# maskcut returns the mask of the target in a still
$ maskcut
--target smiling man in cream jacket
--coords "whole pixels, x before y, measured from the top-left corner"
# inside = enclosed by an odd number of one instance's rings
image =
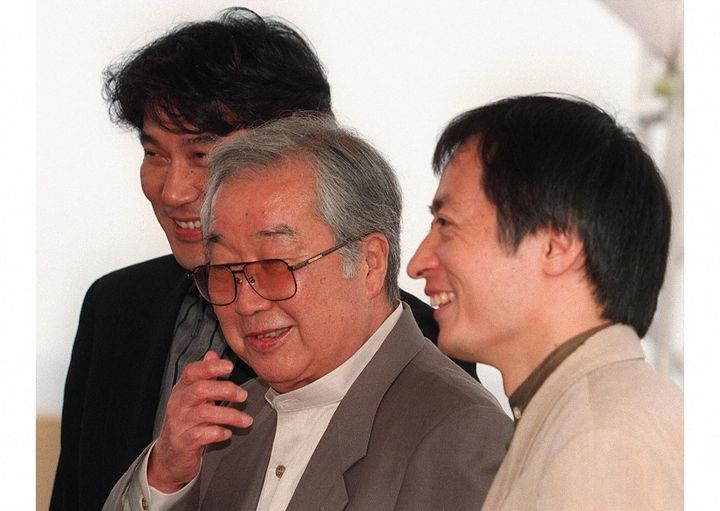
[[[442,177],[432,205],[432,228],[409,264],[410,276],[426,279],[426,292],[438,308],[434,315],[440,326],[439,347],[450,356],[495,365],[501,372],[517,425],[509,449],[482,510],[679,510],[683,504],[683,407],[680,389],[645,363],[640,341],[652,321],[665,271],[670,234],[670,206],[665,186],[653,162],[630,132],[619,127],[609,115],[586,101],[549,96],[509,98],[460,115],[444,130],[434,156],[435,169]]]

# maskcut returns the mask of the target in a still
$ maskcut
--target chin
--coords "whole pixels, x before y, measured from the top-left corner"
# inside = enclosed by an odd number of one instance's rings
[[[187,270],[191,270],[199,265],[204,264],[205,260],[204,250],[186,250],[191,247],[175,247],[171,245],[172,252],[174,257],[180,266],[181,266]]]
[[[462,360],[468,361],[467,351],[468,341],[471,342],[473,340],[463,339],[450,329],[442,329],[441,327],[438,337],[438,347],[445,355]]]

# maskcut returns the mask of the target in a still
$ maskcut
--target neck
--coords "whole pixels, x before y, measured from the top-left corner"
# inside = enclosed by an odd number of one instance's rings
[[[386,302],[386,307],[380,304],[375,304],[366,311],[357,308],[358,317],[363,317],[362,321],[356,322],[352,337],[346,336],[339,338],[337,342],[342,343],[342,350],[338,354],[339,356],[326,365],[321,372],[315,373],[308,377],[287,382],[267,381],[277,394],[283,394],[300,389],[308,385],[334,371],[355,355],[372,337],[393,312],[396,309]]]
[[[574,337],[590,329],[607,324],[607,320],[595,315],[585,318],[576,318],[572,321],[567,321],[563,323],[551,324],[544,328],[537,328],[509,345],[504,343],[501,348],[503,352],[501,357],[497,357],[497,363],[487,362],[495,367],[502,373],[504,391],[507,396],[511,395],[522,383],[557,347]]]

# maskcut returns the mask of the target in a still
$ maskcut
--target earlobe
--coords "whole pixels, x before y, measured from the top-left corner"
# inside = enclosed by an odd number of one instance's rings
[[[364,272],[366,292],[368,298],[373,298],[384,292],[385,278],[388,268],[389,245],[385,236],[380,233],[371,233],[363,239],[362,243],[363,247],[363,261],[365,264],[360,266]]]
[[[545,238],[542,246],[543,250],[543,268],[546,274],[553,276],[557,276],[570,271],[582,270],[585,264],[585,257],[583,244],[574,230],[565,232],[553,229],[548,229],[542,234]]]

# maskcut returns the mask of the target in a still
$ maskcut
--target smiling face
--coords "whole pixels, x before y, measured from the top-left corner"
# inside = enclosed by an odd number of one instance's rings
[[[144,153],[141,169],[141,183],[144,194],[151,203],[155,214],[168,239],[172,252],[179,264],[185,268],[190,269],[204,262],[204,252],[199,214],[207,178],[208,153],[223,138],[209,133],[198,134],[170,131],[151,117],[146,115],[140,138]]]
[[[266,381],[279,392],[286,392],[303,386],[330,372],[350,357],[364,342],[378,325],[373,324],[362,271],[352,278],[344,278],[341,254],[335,252],[296,271],[297,292],[291,299],[275,302],[262,298],[244,282],[239,283],[237,298],[233,304],[214,307],[229,346]],[[215,198],[211,231],[208,235],[208,250],[211,265],[276,258],[283,259],[292,265],[335,245],[335,239],[329,226],[318,217],[314,207],[315,201],[314,174],[300,158],[282,163],[255,176],[233,177],[222,185]]]
[[[457,358],[494,364],[496,349],[505,349],[528,333],[537,311],[535,305],[539,296],[541,272],[537,255],[539,251],[538,240],[528,235],[521,243],[517,251],[511,254],[499,241],[496,208],[486,197],[481,184],[482,168],[477,155],[477,142],[467,142],[458,149],[444,170],[432,206],[433,219],[431,229],[409,263],[408,272],[411,277],[426,279],[425,292],[437,308],[434,315],[440,327],[439,345],[444,352]]]

